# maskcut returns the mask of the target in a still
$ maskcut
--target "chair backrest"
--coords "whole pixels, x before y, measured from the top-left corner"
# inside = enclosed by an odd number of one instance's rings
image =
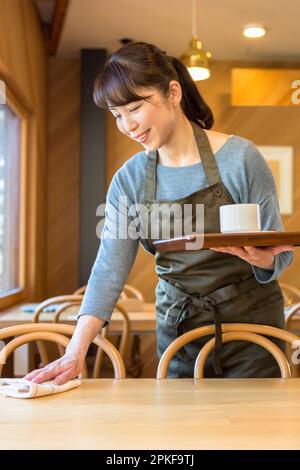
[[[140,290],[129,284],[125,284],[121,293],[120,298],[122,299],[126,299],[132,297],[142,301],[142,302],[146,302],[145,301],[144,297]]]
[[[45,308],[54,305],[64,304],[69,301],[75,302],[76,301],[81,302],[83,298],[83,295],[75,295],[72,294],[68,295],[63,295],[54,297],[47,299],[39,304],[36,308],[34,312],[32,322],[36,323],[40,321],[40,316],[43,312]],[[46,346],[45,342],[37,341],[37,346],[41,360],[41,365],[43,366],[49,363],[49,355]],[[63,310],[58,309],[54,318],[59,317]],[[61,348],[59,345],[59,350],[61,353]]]
[[[125,299],[132,297],[140,300],[144,302],[144,297],[140,290],[129,284],[125,284],[121,293],[120,298]],[[86,289],[86,285],[80,287],[74,291],[73,295],[81,295],[85,293]]]
[[[83,295],[85,293],[87,285],[84,285],[80,287],[74,291],[73,295]]]
[[[51,305],[55,305],[62,304],[69,301],[82,301],[83,297],[83,295],[75,295],[71,294],[69,295],[63,295],[54,297],[47,299],[39,304],[35,309],[32,321],[35,323],[39,322],[40,316],[43,312],[45,308],[50,306]]]
[[[20,346],[26,343],[39,340],[44,341],[52,341],[66,347],[70,339],[66,336],[72,336],[76,326],[56,323],[39,323],[33,324],[31,323],[4,328],[0,330],[0,341],[12,337],[16,337],[5,346],[0,353],[0,376],[4,364],[11,353]],[[109,357],[113,365],[115,378],[118,379],[125,378],[125,367],[121,355],[113,345],[106,339],[99,335],[98,334],[92,342],[105,351]]]
[[[292,305],[288,308],[285,311],[285,319],[286,329],[289,330],[291,329],[291,321],[294,315],[300,312],[300,302],[297,303]]]
[[[120,312],[123,318],[123,329],[121,337],[121,342],[119,348],[119,352],[123,360],[125,361],[126,356],[128,349],[131,332],[131,326],[129,316],[125,308],[118,302],[117,303],[114,309]],[[93,378],[99,377],[102,364],[103,353],[102,349],[98,348],[95,359],[95,362],[93,372]],[[109,327],[105,327],[107,328],[102,329],[102,337],[106,337],[109,333]]]
[[[78,300],[73,300],[64,302],[58,307],[53,316],[52,321],[54,323],[55,323],[59,322],[61,314],[67,310],[71,307],[76,306],[80,306],[82,302],[82,299]]]
[[[296,303],[300,302],[300,290],[296,287],[294,286],[280,281],[280,286],[284,298],[285,306],[289,306]]]
[[[266,338],[265,337],[255,333],[234,331],[233,332],[223,333],[222,336],[222,342],[225,343],[231,341],[235,341],[239,340],[251,342],[261,346],[268,350],[273,356],[277,362],[279,366],[281,373],[282,378],[291,378],[291,372],[289,363],[283,352],[279,348],[276,344]],[[213,349],[215,344],[215,338],[213,338],[207,342],[200,351],[196,359],[194,369],[194,378],[204,378],[204,369],[207,358]]]
[[[290,367],[287,359],[280,349],[274,343],[260,335],[277,338],[282,340],[290,344],[294,344],[294,342],[299,341],[299,337],[285,330],[265,325],[241,323],[224,323],[222,326],[222,337],[224,342],[241,339],[253,342],[266,348],[275,358],[280,368],[282,376],[291,377]],[[202,337],[215,334],[215,325],[206,325],[192,330],[180,336],[171,343],[165,351],[160,360],[157,371],[157,379],[167,378],[167,372],[170,361],[175,353],[188,343]],[[198,379],[203,377],[203,371],[205,362],[208,355],[214,346],[215,338],[212,338],[200,351],[195,363],[194,374],[194,378]],[[237,333],[232,335],[227,335],[230,333]],[[248,335],[243,334],[248,332]]]

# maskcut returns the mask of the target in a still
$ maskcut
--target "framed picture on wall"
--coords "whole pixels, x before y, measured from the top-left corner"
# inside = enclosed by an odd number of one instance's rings
[[[289,146],[257,146],[257,147],[264,157],[274,177],[277,191],[280,209],[280,213],[283,215],[291,215],[293,211],[293,147]]]

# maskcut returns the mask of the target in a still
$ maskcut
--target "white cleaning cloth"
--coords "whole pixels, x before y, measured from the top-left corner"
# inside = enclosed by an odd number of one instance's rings
[[[28,380],[22,379],[0,379],[0,396],[19,398],[32,398],[44,396],[59,393],[78,387],[81,383],[81,379],[74,379],[69,381],[63,385],[56,385],[54,382],[50,381],[39,384],[33,382]]]

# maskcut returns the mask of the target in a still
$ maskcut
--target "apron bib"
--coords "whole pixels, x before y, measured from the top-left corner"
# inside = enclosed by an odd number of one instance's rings
[[[198,327],[214,323],[216,328],[216,342],[212,357],[208,358],[205,370],[205,377],[273,377],[280,376],[279,368],[270,354],[259,346],[239,341],[222,344],[221,335],[221,323],[257,323],[271,325],[280,328],[284,328],[284,303],[280,287],[276,280],[266,284],[259,283],[255,278],[250,264],[236,256],[207,250],[194,250],[178,252],[161,252],[154,249],[153,240],[151,236],[140,239],[145,249],[155,255],[157,273],[159,280],[156,290],[157,334],[157,350],[159,358],[172,341],[185,332]],[[198,149],[208,183],[207,187],[197,191],[182,199],[170,200],[156,200],[156,176],[158,155],[158,151],[151,151],[148,156],[145,181],[145,194],[142,203],[146,210],[141,218],[141,223],[146,232],[152,233],[151,225],[159,223],[153,216],[153,209],[163,205],[179,204],[182,209],[179,214],[173,213],[169,220],[171,237],[178,225],[183,226],[184,204],[192,204],[192,215],[193,231],[196,223],[196,204],[204,204],[204,233],[220,232],[219,210],[220,206],[235,203],[222,181],[216,161],[206,134],[199,126],[191,122]],[[198,339],[187,345],[175,355],[169,366],[168,377],[193,377],[194,363],[200,349],[212,336]],[[272,339],[282,350],[283,345],[280,341]],[[163,221],[160,230],[160,234],[163,229]]]

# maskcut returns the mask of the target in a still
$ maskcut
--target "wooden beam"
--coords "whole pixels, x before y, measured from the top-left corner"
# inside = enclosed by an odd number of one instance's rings
[[[48,43],[48,54],[54,56],[56,53],[58,46],[66,15],[70,0],[56,0],[52,21],[51,28],[50,39]]]

